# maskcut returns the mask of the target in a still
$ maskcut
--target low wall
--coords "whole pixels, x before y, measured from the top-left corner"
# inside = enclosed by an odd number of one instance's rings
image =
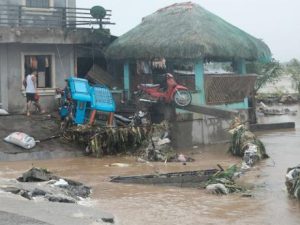
[[[228,141],[230,137],[228,131],[229,125],[230,127],[231,119],[227,120],[219,118],[203,115],[199,119],[199,113],[197,117],[190,114],[190,116],[186,116],[179,121],[173,122],[171,130],[172,140],[174,147],[180,148],[191,147],[196,145],[209,144],[222,143]],[[248,118],[248,114],[247,110],[239,110],[240,118],[241,116],[242,121],[246,121]]]

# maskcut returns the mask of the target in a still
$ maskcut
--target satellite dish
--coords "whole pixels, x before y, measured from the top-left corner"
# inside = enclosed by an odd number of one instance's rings
[[[101,20],[102,19],[106,16],[106,10],[101,6],[95,6],[91,8],[90,13],[93,18]]]

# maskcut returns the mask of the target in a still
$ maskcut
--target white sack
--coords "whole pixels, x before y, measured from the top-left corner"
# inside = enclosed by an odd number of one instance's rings
[[[34,147],[35,147],[36,143],[33,137],[31,137],[24,133],[20,132],[15,132],[13,133],[12,133],[3,140],[9,143],[11,143],[24,148],[26,149],[30,149]]]

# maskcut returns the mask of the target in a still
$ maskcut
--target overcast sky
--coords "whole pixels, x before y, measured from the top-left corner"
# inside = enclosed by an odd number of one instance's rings
[[[273,57],[283,62],[295,58],[300,59],[300,0],[192,0],[206,9],[221,17],[227,21],[258,38],[263,39],[269,46],[273,54]],[[142,17],[150,14],[163,7],[180,2],[186,2],[187,0],[101,0],[77,0],[77,7],[89,8],[95,5],[100,5],[107,9],[112,9],[112,14],[111,21],[117,24],[109,27],[114,35],[121,35],[137,25],[141,22]]]

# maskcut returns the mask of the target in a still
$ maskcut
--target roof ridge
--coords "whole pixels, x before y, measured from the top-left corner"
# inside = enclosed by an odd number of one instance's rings
[[[156,11],[156,13],[160,13],[172,8],[179,7],[184,7],[190,9],[191,9],[196,6],[196,4],[190,1],[187,2],[177,3],[167,6]]]

